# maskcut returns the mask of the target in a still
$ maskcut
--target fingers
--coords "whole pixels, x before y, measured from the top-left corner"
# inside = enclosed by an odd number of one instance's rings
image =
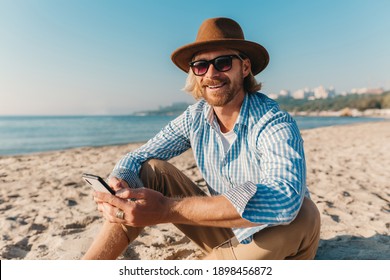
[[[132,196],[132,191],[129,187],[126,181],[113,177],[109,179],[109,185],[112,189],[116,191],[116,195],[113,195],[101,192],[94,191],[93,194],[94,200],[97,204],[97,208],[102,214],[105,219],[112,223],[125,223],[126,214],[117,216],[118,210],[125,214],[125,209],[129,210],[131,207],[128,200]]]
[[[125,213],[122,209],[118,208],[106,203],[102,203],[102,211],[103,217],[112,223],[124,223],[126,214]],[[123,214],[123,216],[122,217],[118,216],[118,212],[122,212]]]
[[[125,188],[127,189],[122,189],[117,192],[116,195],[118,197],[129,200],[133,200],[133,201],[146,198],[145,197],[145,189],[135,189]]]
[[[111,178],[110,178],[108,183],[111,188],[116,191],[120,190],[122,188],[120,180],[117,178],[113,177]]]
[[[118,190],[129,188],[127,182],[121,179],[119,179],[115,177],[111,177],[108,182],[109,186],[115,190],[116,191],[120,191]]]
[[[118,208],[122,209],[126,207],[127,200],[124,199],[113,195],[101,192],[94,192],[94,199],[98,204],[101,203],[107,203]]]
[[[125,189],[121,189],[117,191],[115,195],[118,197],[125,199],[127,199],[131,198],[132,192],[132,190],[127,188],[123,188]]]
[[[134,214],[135,209],[140,205],[140,203],[147,199],[148,193],[148,189],[121,189],[116,195],[112,195],[107,193],[99,192],[96,191],[93,193],[95,202],[97,201],[98,209],[102,214],[105,219],[112,223],[120,223],[132,226],[141,226],[137,224],[135,219],[137,215]],[[123,217],[117,215],[118,211],[122,211],[125,213]],[[138,200],[138,202],[133,202],[128,200]]]
[[[125,223],[126,221],[125,222],[126,215],[124,211],[107,203],[103,203],[99,206],[99,210],[102,214],[103,218],[110,222],[111,223]],[[124,213],[122,217],[120,213]]]

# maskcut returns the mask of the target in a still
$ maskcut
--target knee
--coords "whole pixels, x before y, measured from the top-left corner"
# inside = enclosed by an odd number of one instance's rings
[[[164,178],[166,174],[169,174],[169,165],[170,164],[165,161],[160,160],[156,159],[150,159],[142,164],[141,170],[140,173],[140,178],[142,182],[145,187],[149,188],[162,192],[162,187],[164,184],[165,179]]]
[[[302,206],[303,217],[302,220],[304,222],[305,232],[305,239],[310,240],[310,243],[314,243],[312,244],[318,243],[320,237],[321,221],[320,213],[317,207],[313,201],[311,199],[305,198],[305,200]]]
[[[164,166],[166,163],[166,162],[161,160],[155,159],[150,159],[143,163],[141,167],[140,174],[140,176],[142,181],[145,176],[148,177],[153,177],[160,176],[163,170],[164,170]]]
[[[144,185],[147,186],[149,185],[148,180],[149,182],[151,178],[155,178],[156,176],[156,167],[160,164],[160,160],[152,159],[151,159],[144,162],[141,167],[140,174],[140,178]]]
[[[316,228],[320,227],[320,214],[318,209],[314,202],[311,199],[305,198],[302,207],[304,214],[307,218],[307,222],[312,226],[310,227]]]
[[[162,160],[156,159],[150,159],[146,161],[142,164],[142,168],[141,171],[142,173],[142,169],[149,169],[153,170],[153,171],[157,169],[161,169],[163,166],[167,164],[167,162]]]

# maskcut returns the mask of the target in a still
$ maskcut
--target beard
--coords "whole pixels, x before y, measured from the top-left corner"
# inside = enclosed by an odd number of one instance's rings
[[[237,94],[238,94],[241,87],[236,84],[232,83],[230,79],[226,78],[222,79],[210,79],[203,81],[201,89],[202,93],[202,96],[210,106],[221,107],[227,104],[232,101]],[[224,85],[218,88],[212,89],[208,88],[210,87],[217,86]]]

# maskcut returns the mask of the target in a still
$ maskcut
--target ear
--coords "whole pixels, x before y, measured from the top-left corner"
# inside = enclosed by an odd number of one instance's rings
[[[248,76],[251,71],[251,63],[249,59],[247,58],[245,58],[242,63],[243,67],[242,66],[243,76],[244,78]]]

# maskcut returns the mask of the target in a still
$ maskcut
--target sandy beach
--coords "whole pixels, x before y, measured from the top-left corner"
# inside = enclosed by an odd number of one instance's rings
[[[121,146],[88,147],[19,156],[0,156],[0,226],[1,230],[0,249],[1,259],[29,259],[50,260],[79,259],[89,246],[103,221],[92,199],[90,187],[81,180],[82,172],[96,173],[103,177],[107,177],[116,162],[128,151],[135,149],[141,144],[119,145]],[[321,128],[303,131],[307,164],[307,182],[313,198],[321,213],[322,219],[321,240],[316,259],[390,259],[390,121]],[[199,259],[203,253],[172,225],[165,224],[146,228],[139,238],[131,244],[121,257],[123,259]],[[190,151],[170,161],[183,171],[202,187],[204,184]]]

